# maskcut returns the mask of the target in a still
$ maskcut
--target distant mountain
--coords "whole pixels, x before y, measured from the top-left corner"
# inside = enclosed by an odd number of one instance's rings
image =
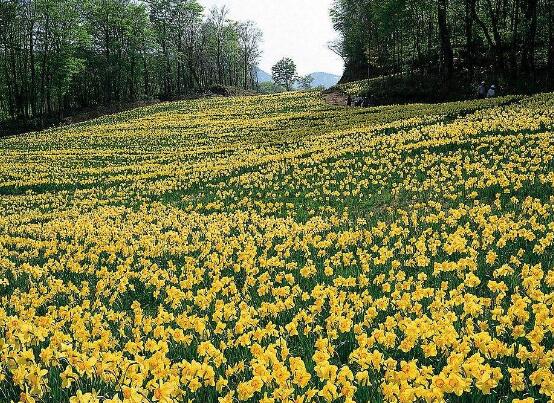
[[[331,87],[337,84],[340,80],[340,76],[328,73],[322,72],[316,72],[311,74],[313,81],[312,86],[315,87],[322,86],[326,89]],[[258,81],[259,83],[268,82],[272,82],[272,75],[258,68],[256,70]]]
[[[260,83],[267,82],[271,82],[272,80],[272,76],[268,73],[258,68],[256,70],[258,82]]]
[[[312,86],[315,87],[322,86],[327,89],[337,84],[340,80],[340,76],[328,73],[322,72],[316,72],[311,74],[313,81]]]

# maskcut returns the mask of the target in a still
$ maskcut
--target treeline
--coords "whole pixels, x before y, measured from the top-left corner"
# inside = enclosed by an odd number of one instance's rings
[[[261,32],[253,22],[236,22],[228,19],[228,8],[215,8],[206,13],[197,0],[0,0],[0,118],[43,120],[53,116],[59,119],[69,113],[91,107],[133,102],[145,99],[173,99],[217,85],[253,88],[256,84],[255,68],[260,54]]]
[[[333,49],[345,59],[346,64],[345,81],[398,73],[417,73],[439,76],[445,79],[462,77],[469,83],[483,78],[508,83],[541,83],[552,88],[554,81],[554,0],[335,0],[331,13],[335,28],[340,32],[340,40],[332,44]]]

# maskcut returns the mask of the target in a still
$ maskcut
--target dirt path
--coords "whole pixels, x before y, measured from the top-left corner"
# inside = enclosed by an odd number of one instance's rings
[[[346,107],[347,95],[345,93],[338,91],[335,90],[331,92],[324,92],[323,95],[323,99],[328,103],[332,105]]]

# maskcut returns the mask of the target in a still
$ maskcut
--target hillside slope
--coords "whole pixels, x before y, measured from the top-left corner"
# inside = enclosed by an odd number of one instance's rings
[[[203,99],[155,105],[61,129],[0,139],[0,401],[74,401],[100,402],[100,398],[167,401],[191,398],[203,402],[263,400],[264,395],[364,401],[428,400],[505,401],[529,396],[545,402],[551,394],[554,320],[554,94],[455,103],[347,109],[329,106],[316,93],[286,93],[268,96]]]
[[[340,81],[340,77],[336,75],[324,72],[315,72],[310,74],[309,74],[313,79],[312,85],[314,88],[321,86],[326,89],[331,87],[335,85]],[[258,68],[256,71],[258,83],[272,82],[272,75]]]
[[[444,80],[432,75],[412,73],[414,74],[391,74],[363,80],[343,82],[335,86],[336,90],[356,96],[371,96],[380,105],[420,103],[437,103],[476,99],[479,82],[470,82],[462,75],[456,75],[450,80]],[[544,83],[544,75],[541,80],[533,84],[526,80],[503,81],[480,78],[485,80],[486,88],[495,85],[497,95],[517,94],[522,95],[529,95],[543,92],[549,87]]]
[[[268,82],[272,82],[273,80],[271,74],[268,73],[264,71],[259,68],[256,68],[256,73],[257,81],[260,83]]]
[[[340,78],[339,76],[333,74],[322,72],[317,72],[310,74],[313,79],[312,87],[322,87],[326,89],[335,86],[339,82]]]

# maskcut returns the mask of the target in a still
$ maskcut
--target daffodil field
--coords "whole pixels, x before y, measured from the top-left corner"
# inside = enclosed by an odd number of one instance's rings
[[[81,124],[39,133],[0,139],[0,402],[296,402],[554,402],[554,94],[431,105],[387,106],[367,109],[334,107],[323,102],[316,92],[233,98],[213,98],[160,104]]]

